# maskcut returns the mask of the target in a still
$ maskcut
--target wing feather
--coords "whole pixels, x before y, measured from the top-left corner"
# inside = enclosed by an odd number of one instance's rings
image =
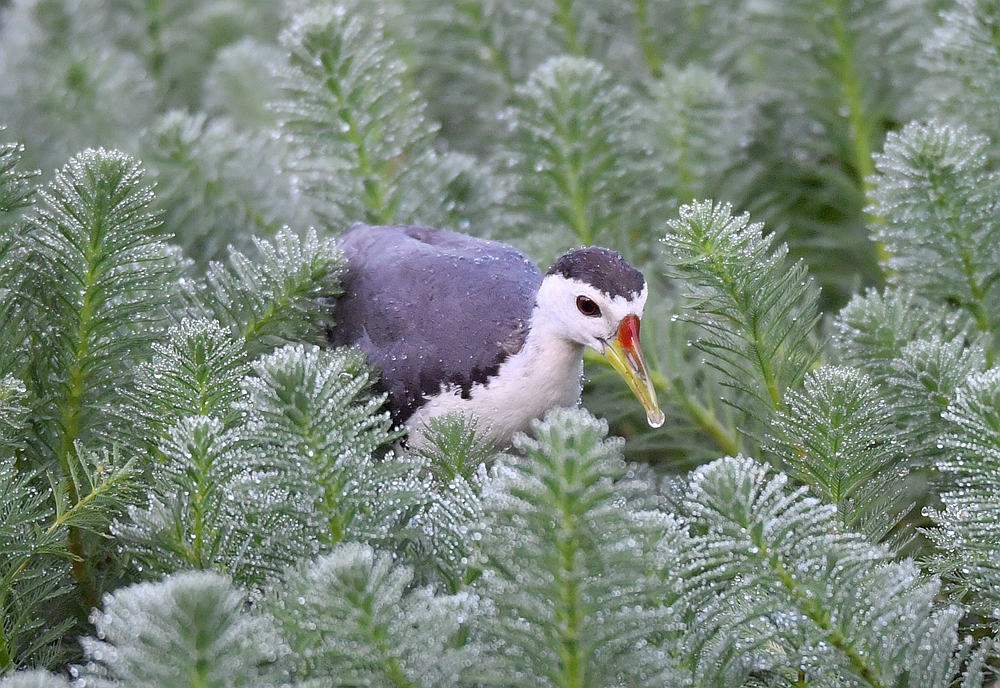
[[[536,266],[512,246],[427,227],[354,225],[339,241],[348,261],[343,293],[332,306],[335,325],[330,335],[332,345],[358,345],[381,374],[381,387],[389,393],[395,421],[404,422],[431,395],[437,394],[443,386],[460,388],[466,397],[475,383],[485,383],[507,358],[523,347],[542,274]]]

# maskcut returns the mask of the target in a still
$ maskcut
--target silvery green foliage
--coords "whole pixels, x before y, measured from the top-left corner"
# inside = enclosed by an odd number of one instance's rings
[[[105,596],[102,610],[96,610],[91,618],[97,637],[82,640],[88,662],[81,672],[86,685],[109,686],[138,686],[170,688],[185,685],[219,688],[266,685],[267,680],[278,678],[277,663],[289,652],[268,616],[245,612],[246,596],[224,577],[208,572],[189,572],[166,577],[161,582],[138,584]]]
[[[541,64],[516,91],[516,107],[507,113],[511,130],[510,153],[506,163],[517,179],[515,206],[521,215],[518,230],[528,242],[547,242],[533,249],[549,262],[570,247],[597,243],[619,249],[629,257],[650,247],[636,247],[627,233],[641,231],[655,207],[650,191],[652,186],[651,151],[640,144],[641,118],[628,90],[614,82],[612,74],[597,62],[573,57],[554,57]]]
[[[30,488],[31,495],[10,495],[33,515],[32,531],[23,533],[22,551],[13,559],[2,594],[20,607],[4,622],[12,633],[20,633],[25,625],[47,629],[48,638],[31,650],[34,654],[74,623],[65,608],[74,602],[54,593],[76,593],[84,606],[96,603],[100,582],[92,576],[92,567],[108,564],[106,526],[135,496],[134,446],[123,440],[130,431],[130,373],[147,352],[159,318],[165,317],[169,281],[177,275],[177,262],[171,250],[148,234],[157,225],[149,210],[151,191],[142,185],[142,173],[135,161],[118,152],[88,150],[71,160],[38,195],[39,200],[20,226],[3,233],[0,286],[5,291],[3,367],[18,377],[13,396],[20,398],[5,421],[6,460],[17,459],[8,485],[13,489]],[[75,583],[67,583],[65,565],[52,556],[68,559]],[[112,585],[115,575],[111,566],[103,574]]]
[[[898,358],[892,362],[891,372],[883,395],[893,408],[897,425],[902,431],[899,436],[911,461],[918,460],[923,463],[939,455],[940,451],[941,435],[949,430],[942,417],[958,390],[964,386],[969,376],[986,368],[984,349],[980,346],[971,346],[963,336],[946,341],[936,334],[926,339],[917,339],[904,346]]]
[[[324,549],[348,539],[392,545],[409,518],[427,501],[425,481],[417,475],[423,465],[417,460],[402,457],[381,461],[374,459],[375,451],[399,437],[392,428],[388,412],[379,412],[385,396],[371,394],[372,372],[365,364],[363,355],[355,349],[326,350],[291,344],[261,358],[253,367],[256,375],[243,380],[244,399],[236,405],[245,421],[239,439],[250,443],[260,462],[271,466],[278,480],[307,510],[296,517],[305,526],[301,536],[316,540]]]
[[[23,447],[24,437],[29,418],[29,409],[25,404],[27,390],[25,384],[13,376],[9,374],[0,379],[0,451],[2,456],[6,456]]]
[[[474,542],[470,537],[470,528],[482,518],[482,491],[488,479],[487,467],[496,457],[497,447],[482,435],[474,418],[456,413],[430,419],[424,429],[420,445],[413,450],[422,461],[425,473],[430,476],[429,502],[421,512],[415,515],[410,524],[412,530],[421,534],[409,546],[409,554],[418,578],[441,581],[446,589],[455,592],[464,588],[477,573],[473,560]]]
[[[934,123],[923,125],[912,123],[900,133],[888,135],[883,155],[875,156],[878,174],[871,194],[876,203],[873,210],[886,220],[874,227],[875,237],[884,244],[888,253],[889,281],[936,302],[954,303],[971,317],[980,331],[996,339],[1000,298],[997,284],[1000,277],[1000,222],[996,218],[996,206],[1000,199],[1000,182],[988,168],[984,152],[986,140],[961,129]],[[993,341],[989,343],[988,360],[993,358]]]
[[[144,160],[157,187],[164,190],[155,203],[171,224],[168,230],[203,265],[230,242],[245,245],[253,228],[309,225],[303,204],[292,204],[290,176],[277,173],[283,145],[269,130],[275,119],[249,116],[264,110],[277,85],[260,54],[268,54],[273,65],[283,3],[266,0],[165,0],[154,4],[132,0],[22,0],[4,4],[0,33],[0,118],[27,147],[28,161],[48,175],[72,155],[88,147],[117,148]],[[232,45],[241,40],[256,42],[258,50],[242,64],[256,64],[255,83],[238,98],[226,80]],[[207,115],[220,118],[203,127],[178,128],[178,112],[187,112],[194,124]]]
[[[10,344],[23,355],[18,374],[31,383],[33,422],[21,464],[29,471],[45,470],[51,485],[51,499],[58,521],[66,520],[65,543],[74,558],[73,572],[85,608],[97,603],[99,591],[89,567],[103,564],[104,556],[89,557],[107,546],[102,530],[132,494],[131,458],[137,448],[130,441],[130,376],[135,364],[146,356],[159,323],[165,316],[170,290],[167,285],[180,273],[176,253],[149,233],[158,225],[149,210],[153,192],[142,184],[142,170],[134,160],[117,151],[87,150],[70,160],[46,188],[38,191],[39,199],[14,238],[20,264],[20,277],[10,294],[21,309],[26,331]]]
[[[129,506],[126,517],[115,522],[111,531],[118,537],[140,577],[153,577],[178,570],[203,569],[220,571],[245,584],[254,584],[277,574],[290,559],[315,553],[300,524],[307,516],[287,512],[308,511],[309,505],[286,489],[275,467],[259,453],[240,448],[239,428],[226,432],[220,420],[206,416],[189,416],[169,427],[157,447],[161,459],[150,469],[152,485],[143,506]]]
[[[802,391],[790,391],[786,397],[786,409],[778,414],[764,447],[781,459],[783,470],[803,483],[810,485],[814,494],[837,508],[838,531],[860,531],[873,542],[881,540],[907,512],[897,504],[901,490],[900,480],[904,475],[899,467],[902,445],[896,438],[892,410],[870,378],[852,367],[824,366],[806,376]]]
[[[491,653],[473,668],[472,676],[491,685],[567,686],[669,685],[683,678],[670,652],[656,646],[665,633],[679,630],[679,621],[666,601],[670,588],[658,574],[677,554],[674,542],[682,536],[677,519],[656,509],[650,484],[621,459],[621,440],[607,438],[607,424],[579,409],[555,409],[533,424],[534,439],[520,434],[514,444],[525,455],[504,457],[483,490],[483,522],[472,531],[484,572],[471,588],[495,607],[474,620],[475,635]]]
[[[273,139],[278,117],[272,104],[281,98],[281,86],[275,76],[286,62],[286,54],[276,43],[263,36],[246,36],[219,49],[214,62],[206,74],[203,93],[203,109],[209,116],[223,118],[229,121],[235,129],[260,134],[270,134]]]
[[[268,606],[293,653],[293,676],[309,686],[348,685],[433,687],[459,685],[462,672],[475,660],[474,645],[460,637],[471,616],[478,611],[479,601],[468,592],[451,595],[436,595],[429,589],[411,587],[413,569],[395,563],[393,556],[356,542],[337,546],[327,555],[288,574],[283,586],[273,591]]]
[[[488,153],[492,142],[502,134],[501,122],[495,116],[513,96],[514,87],[550,57],[564,55],[592,58],[627,76],[629,81],[643,77],[648,69],[632,32],[637,24],[636,5],[618,0],[574,2],[511,0],[503,3],[490,0],[431,2],[405,2],[405,9],[389,27],[414,45],[418,78],[426,90],[437,95],[429,103],[429,111],[442,125],[448,140],[463,150]],[[615,25],[627,25],[629,34],[616,30]],[[412,22],[415,15],[418,22],[414,30]]]
[[[407,3],[407,11],[389,25],[389,30],[404,36],[414,45],[415,77],[426,92],[438,94],[426,104],[433,119],[442,123],[442,130],[451,144],[461,150],[486,153],[502,129],[495,116],[512,94],[515,82],[524,78],[540,61],[534,51],[539,47],[532,24],[519,31],[513,27],[514,2],[480,2],[421,0]],[[531,53],[507,47],[521,41]]]
[[[629,19],[633,13],[638,37],[649,72],[656,79],[673,67],[684,69],[691,65],[700,64],[712,70],[731,71],[739,57],[740,43],[733,39],[746,24],[748,12],[753,6],[746,3],[717,4],[703,0],[639,0],[630,5]]]
[[[281,35],[281,44],[289,55],[290,65],[285,77],[286,100],[279,105],[282,129],[300,155],[291,163],[304,191],[316,201],[316,210],[338,226],[360,221],[376,224],[415,222],[440,226],[453,224],[454,215],[461,215],[455,192],[467,189],[462,179],[475,162],[464,155],[438,151],[433,143],[436,127],[426,121],[419,97],[404,88],[406,67],[385,35],[379,7],[351,2],[342,5],[316,4],[297,13]]]
[[[858,288],[857,274],[865,285],[881,281],[874,248],[868,241],[866,180],[873,174],[872,153],[879,148],[886,131],[921,114],[913,109],[912,91],[923,75],[914,65],[922,39],[934,26],[934,4],[920,0],[891,0],[875,3],[865,0],[805,1],[763,0],[743,3],[729,27],[730,52],[735,62],[729,75],[734,82],[747,84],[760,116],[755,127],[753,158],[733,171],[738,179],[733,205],[744,208],[792,247],[793,253],[806,252],[814,275],[822,275],[825,295],[834,303],[848,299]]]
[[[274,40],[281,13],[280,4],[258,0],[201,3],[195,0],[167,0],[153,5],[133,0],[71,0],[54,4],[40,0],[21,0],[5,5],[0,38],[0,60],[4,77],[0,82],[0,106],[5,122],[28,147],[31,164],[47,171],[59,166],[71,155],[89,146],[116,147],[138,155],[143,132],[162,112],[173,109],[199,110],[205,95],[206,78],[215,63],[215,54],[235,37],[246,36]]]
[[[994,86],[1000,76],[1000,66],[995,45],[995,24],[998,6],[995,0],[957,0],[940,11],[941,20],[930,35],[925,38],[921,66],[929,72],[929,78],[918,86],[918,92],[926,101],[932,114],[955,124],[971,126],[990,137],[985,152],[992,161],[997,159],[997,135],[1000,131],[992,118],[981,117],[981,113],[994,111],[1000,101]]]
[[[833,327],[833,339],[836,354],[842,361],[871,375],[876,383],[884,385],[892,371],[893,361],[901,357],[903,348],[914,339],[929,339],[935,336],[945,340],[966,337],[971,327],[968,319],[938,304],[933,303],[906,290],[888,289],[882,293],[872,290],[854,296],[838,315]]]
[[[168,329],[166,342],[154,344],[152,358],[138,366],[135,398],[148,448],[157,459],[150,469],[152,485],[143,504],[128,507],[128,519],[120,519],[113,526],[114,533],[128,544],[129,557],[143,577],[190,568],[215,568],[245,582],[259,580],[268,573],[281,569],[295,542],[289,538],[281,516],[265,506],[285,496],[278,486],[260,480],[271,475],[268,467],[254,462],[255,456],[238,448],[238,438],[226,431],[236,424],[240,415],[231,405],[242,396],[241,381],[249,371],[243,344],[214,320],[186,319]]]
[[[193,415],[220,419],[224,427],[231,425],[238,415],[232,406],[242,395],[240,383],[250,370],[243,344],[215,320],[199,318],[185,318],[167,330],[165,341],[153,343],[151,360],[141,362],[137,369],[136,405],[148,426],[149,440],[156,442],[165,428],[185,417]]]
[[[8,213],[25,206],[30,205],[35,190],[30,181],[33,177],[37,176],[37,172],[26,172],[18,168],[24,153],[23,144],[11,143],[0,145],[0,212]]]
[[[213,318],[242,338],[249,353],[257,354],[286,341],[322,340],[322,329],[316,326],[324,317],[323,299],[339,294],[339,276],[346,263],[333,238],[321,236],[313,229],[300,236],[287,227],[278,231],[272,242],[253,237],[255,250],[252,256],[235,250],[230,252],[227,265],[217,262],[210,263],[204,282],[185,280],[184,285],[192,314]]]
[[[30,322],[39,343],[33,355],[35,374],[46,379],[49,425],[41,432],[46,454],[55,458],[68,474],[75,441],[96,436],[115,436],[114,415],[107,412],[127,391],[116,378],[147,351],[158,319],[164,317],[168,294],[164,284],[178,275],[178,262],[166,245],[149,235],[158,223],[149,211],[152,189],[142,185],[143,173],[137,162],[118,151],[88,150],[70,160],[47,188],[39,191],[39,198],[21,236],[27,279],[18,298],[39,308]]]
[[[24,146],[14,143],[0,145],[0,236],[0,334],[10,345],[0,352],[0,377],[15,369],[22,352],[15,342],[24,338],[26,328],[22,319],[24,306],[10,296],[18,291],[18,283],[25,278],[20,268],[24,250],[20,245],[18,228],[8,226],[18,219],[24,208],[32,204],[36,190],[30,180],[38,174],[20,170]]]
[[[251,238],[254,234],[271,235],[287,224],[301,228],[316,222],[303,204],[294,202],[293,180],[282,168],[288,153],[285,143],[271,131],[241,129],[228,117],[209,118],[206,113],[190,114],[175,109],[157,118],[143,134],[140,144],[144,163],[153,178],[158,181],[155,207],[162,212],[162,220],[186,255],[201,266],[224,257],[233,245],[244,251],[252,247]]]
[[[0,31],[0,60],[4,76],[0,83],[0,109],[5,123],[25,145],[30,164],[49,173],[82,149],[99,145],[127,148],[134,152],[139,131],[135,124],[149,121],[154,111],[156,85],[139,57],[103,35],[102,19],[107,13],[100,0],[81,0],[54,4],[32,0],[6,4]]]
[[[703,202],[695,202],[680,208],[680,219],[668,221],[670,231],[663,240],[668,252],[667,260],[675,277],[685,278],[684,295],[694,310],[683,317],[698,325],[705,332],[693,344],[709,356],[705,362],[723,372],[726,384],[746,395],[748,401],[735,403],[761,420],[770,412],[784,408],[785,391],[798,385],[817,355],[811,339],[818,320],[817,293],[801,262],[786,266],[787,245],[771,250],[771,238],[763,235],[761,223],[750,224],[748,214],[732,217],[730,206]]]
[[[746,29],[735,36],[748,44],[749,50],[763,61],[740,64],[778,92],[788,107],[805,108],[805,118],[793,125],[803,138],[796,142],[818,154],[831,152],[854,169],[848,171],[862,179],[869,173],[871,163],[860,156],[863,151],[869,153],[889,123],[884,118],[900,110],[900,102],[922,75],[912,64],[933,18],[930,4],[898,1],[875,4],[859,0],[846,0],[833,6],[816,0],[794,3],[766,1],[748,4],[744,18]],[[819,123],[821,127],[805,127],[808,120]],[[790,73],[797,75],[795,79],[781,78]]]
[[[0,547],[4,554],[0,561],[0,673],[32,665],[50,665],[63,658],[59,645],[74,620],[58,613],[73,590],[66,584],[73,558],[67,536],[71,529],[102,534],[110,516],[122,509],[122,502],[130,497],[134,475],[130,465],[114,465],[114,456],[94,454],[78,447],[78,460],[71,475],[61,479],[55,475],[48,476],[49,485],[45,486],[45,479],[21,466],[7,446],[0,458]]]
[[[31,670],[13,674],[5,678],[0,678],[0,688],[69,688],[69,684],[66,678],[62,676],[50,674],[47,672],[39,670]]]
[[[645,117],[653,131],[652,141],[660,160],[666,163],[662,174],[669,182],[661,178],[658,183],[670,190],[670,196],[684,202],[713,196],[727,170],[734,162],[751,135],[754,114],[751,107],[740,105],[732,87],[718,74],[696,64],[681,69],[665,64],[661,69],[662,75],[652,86],[652,100],[646,107]]]
[[[66,533],[62,528],[46,531],[39,526],[52,522],[53,510],[46,493],[32,484],[31,476],[17,470],[11,454],[6,448],[0,458],[0,533],[0,547],[5,554],[0,560],[0,613],[3,623],[0,627],[0,672],[5,673],[17,668],[45,663],[53,658],[52,648],[66,630],[67,624],[61,622],[50,628],[41,612],[61,596],[61,583],[69,568],[67,560],[60,560],[64,550],[60,544]]]
[[[102,37],[138,56],[156,83],[156,95],[162,110],[181,109],[195,110],[205,97],[206,75],[214,68],[217,53],[235,38],[248,37],[273,40],[283,20],[283,6],[268,0],[240,0],[236,2],[201,2],[197,0],[162,0],[153,6],[142,0],[106,0],[97,4],[92,23],[99,23]]]
[[[684,572],[681,599],[688,614],[682,643],[693,660],[696,682],[705,685],[743,685],[752,674],[821,686],[850,685],[887,686],[905,684],[924,687],[952,685],[963,658],[956,632],[964,611],[958,606],[940,607],[934,602],[941,584],[923,575],[912,560],[895,560],[887,547],[870,544],[859,534],[840,532],[836,507],[805,496],[806,488],[788,490],[785,474],[769,475],[768,467],[745,457],[721,459],[694,472],[681,508],[691,526],[693,540],[682,553]]]
[[[394,543],[410,517],[427,499],[426,486],[417,476],[421,463],[407,460],[375,461],[373,453],[396,437],[386,414],[377,412],[385,398],[368,394],[371,378],[361,355],[353,350],[327,351],[301,345],[283,347],[247,367],[238,340],[224,339],[221,328],[212,321],[187,321],[171,330],[179,347],[160,347],[160,352],[170,357],[147,366],[153,376],[150,392],[163,400],[175,393],[201,415],[178,418],[161,436],[155,448],[161,457],[151,470],[153,490],[146,506],[129,508],[129,519],[116,523],[115,533],[124,540],[141,570],[154,574],[189,568],[219,570],[248,585],[274,576],[289,563],[351,538]],[[194,362],[213,353],[211,364]],[[171,407],[161,410],[170,419]]]
[[[925,510],[938,527],[925,531],[939,549],[934,566],[953,584],[956,595],[986,617],[995,633],[1000,611],[1000,539],[997,535],[996,523],[1000,517],[1000,506],[996,498],[1000,485],[1000,371],[994,368],[970,377],[966,385],[957,391],[943,418],[949,425],[949,431],[940,438],[944,451],[937,461],[938,468],[951,478],[949,488],[940,495],[944,508]]]

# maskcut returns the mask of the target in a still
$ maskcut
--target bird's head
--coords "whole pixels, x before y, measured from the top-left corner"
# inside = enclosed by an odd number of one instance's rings
[[[644,276],[614,251],[597,247],[587,247],[568,252],[558,259],[547,272],[538,293],[537,304],[549,323],[565,339],[592,348],[605,357],[609,363],[623,378],[645,408],[649,424],[655,428],[663,424],[664,416],[659,407],[656,393],[646,367],[639,339],[640,323],[648,293]]]

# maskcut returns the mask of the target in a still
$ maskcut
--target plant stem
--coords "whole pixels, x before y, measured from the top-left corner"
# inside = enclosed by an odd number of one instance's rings
[[[560,568],[557,574],[558,595],[563,606],[563,614],[557,613],[557,621],[561,622],[559,651],[562,667],[561,674],[564,680],[559,683],[565,688],[582,688],[585,684],[585,659],[581,657],[581,636],[583,615],[575,563],[579,540],[575,515],[572,510],[572,504],[566,504],[567,495],[560,489],[560,494],[554,495],[560,500],[559,509],[562,515],[562,532],[557,535],[557,544],[560,554]]]
[[[725,455],[737,457],[741,450],[740,444],[734,435],[720,423],[714,413],[703,405],[689,392],[681,379],[675,377],[673,381],[668,380],[658,372],[653,372],[651,376],[656,389],[672,390],[695,424],[713,439]]]
[[[651,38],[651,27],[649,21],[647,6],[647,0],[635,0],[636,17],[639,30],[639,42],[648,67],[651,75],[655,79],[661,78],[663,73],[662,66],[662,62],[653,45]]]
[[[350,108],[342,90],[339,78],[340,67],[325,53],[322,57],[322,63],[325,76],[323,83],[336,99],[335,111],[342,123],[344,136],[354,149],[357,156],[357,175],[362,179],[362,198],[367,210],[365,219],[374,224],[388,224],[392,222],[393,210],[387,203],[388,192],[385,186],[385,180],[376,166],[366,145],[365,136],[360,130],[358,119]]]
[[[972,297],[971,301],[962,301],[964,305],[973,317],[979,330],[988,335],[988,344],[985,351],[987,368],[992,368],[995,362],[994,341],[994,329],[989,317],[986,302],[986,291],[975,277],[976,266],[973,255],[972,250],[963,250],[962,255],[962,268]]]
[[[485,20],[482,4],[478,2],[464,2],[459,5],[459,10],[465,13],[469,18],[480,41],[486,52],[485,62],[502,75],[504,83],[510,88],[515,84],[515,80],[511,72],[509,62],[501,51],[494,45]]]
[[[782,397],[772,360],[766,354],[762,345],[764,341],[760,327],[760,317],[757,309],[752,307],[753,296],[738,287],[735,278],[726,262],[720,259],[711,246],[701,245],[701,250],[704,256],[710,258],[712,265],[712,272],[720,281],[724,290],[728,295],[740,316],[750,316],[742,321],[729,317],[733,325],[743,330],[753,355],[753,359],[772,405],[771,410],[780,410],[782,406]]]
[[[842,0],[827,0],[834,17],[833,36],[837,46],[838,58],[836,64],[836,74],[840,82],[842,94],[846,102],[848,133],[848,138],[851,148],[851,161],[857,177],[857,182],[862,198],[866,223],[870,225],[883,222],[882,218],[870,214],[866,209],[873,203],[870,194],[872,187],[870,179],[875,173],[871,147],[873,131],[872,123],[865,110],[863,100],[861,78],[856,67],[846,21],[844,14],[845,9]],[[877,241],[875,245],[878,260],[884,265],[891,257],[884,243]]]
[[[78,460],[75,445],[81,434],[81,422],[87,385],[86,364],[89,358],[93,323],[97,306],[97,264],[99,256],[98,240],[93,236],[94,231],[92,227],[90,240],[83,249],[86,267],[83,279],[83,288],[76,329],[73,335],[76,342],[69,368],[69,382],[66,399],[61,410],[61,424],[62,436],[57,448],[57,459],[63,478],[68,483],[67,494],[71,508],[81,503],[78,492],[75,465]],[[81,532],[78,528],[70,526],[67,533],[67,548],[73,556],[72,567],[73,576],[77,583],[85,609],[89,609],[99,605],[94,587]]]
[[[566,52],[575,56],[583,56],[583,51],[579,43],[578,28],[575,23],[572,16],[572,0],[557,0],[557,15],[556,19],[558,23],[563,29],[566,39]]]
[[[561,167],[569,197],[571,230],[583,244],[588,246],[593,244],[594,236],[594,230],[587,218],[586,207],[586,198],[580,180],[580,167],[574,163],[574,154],[572,145],[568,145],[568,138],[572,133],[571,128],[559,126]]]

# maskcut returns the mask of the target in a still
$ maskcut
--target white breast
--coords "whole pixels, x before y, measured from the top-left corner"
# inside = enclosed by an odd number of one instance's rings
[[[508,358],[486,384],[473,385],[468,398],[462,398],[460,388],[446,388],[419,408],[407,422],[411,445],[421,443],[423,425],[432,417],[455,412],[475,416],[479,427],[502,445],[507,444],[516,432],[527,430],[531,421],[555,406],[570,406],[580,403],[583,346],[558,335],[554,329],[533,321],[524,345],[520,352]]]

